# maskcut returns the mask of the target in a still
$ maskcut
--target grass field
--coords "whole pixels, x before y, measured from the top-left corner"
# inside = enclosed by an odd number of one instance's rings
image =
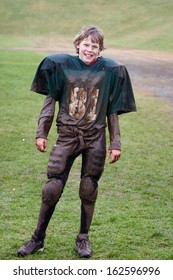
[[[70,0],[72,1],[64,0],[26,0],[28,1],[19,0],[15,1],[11,0],[3,0],[0,4],[0,20],[1,26],[0,35],[1,47],[17,47],[45,45],[49,44],[50,39],[53,38],[53,43],[59,45],[62,39],[70,42],[81,26],[88,24],[98,25],[104,30],[106,42],[109,47],[145,49],[167,51],[172,52],[173,8],[173,0],[133,0],[129,1],[123,0],[110,0],[106,1],[100,0],[92,1],[94,0]]]
[[[173,231],[172,208],[173,200],[172,177],[172,142],[171,119],[173,111],[171,104],[165,102],[153,97],[137,92],[135,94],[138,108],[138,112],[125,115],[120,117],[122,140],[122,158],[117,164],[113,165],[106,163],[104,175],[100,182],[100,189],[94,218],[90,233],[92,246],[94,253],[92,259],[173,259]],[[0,234],[2,238],[0,245],[0,259],[17,259],[16,252],[23,242],[29,239],[35,227],[40,204],[41,189],[46,177],[46,171],[48,156],[50,149],[56,138],[55,128],[53,127],[50,133],[48,152],[44,154],[39,153],[35,147],[35,133],[39,112],[42,106],[44,97],[28,91],[38,63],[45,55],[31,52],[7,51],[0,51],[1,81],[1,99],[0,122],[1,146],[0,158],[1,164],[1,180],[0,191],[1,195],[0,216]],[[74,241],[78,231],[80,202],[78,196],[80,158],[78,158],[74,165],[64,193],[57,207],[47,232],[46,247],[45,251],[26,258],[28,259],[76,259]]]
[[[42,154],[37,151],[35,145],[35,134],[39,113],[43,103],[44,97],[29,91],[34,74],[39,63],[46,54],[27,51],[15,51],[6,49],[30,47],[48,46],[54,39],[57,45],[61,42],[71,43],[73,37],[81,26],[87,24],[99,25],[104,31],[106,35],[106,43],[109,47],[130,48],[172,52],[172,32],[173,26],[172,13],[173,1],[147,0],[118,1],[114,0],[104,1],[100,0],[92,1],[35,0],[21,1],[3,0],[0,4],[0,21],[1,25],[0,36],[0,89],[1,93],[0,110],[0,138],[1,142],[0,157],[0,168],[1,174],[0,195],[1,199],[0,208],[0,260],[13,260],[18,259],[16,253],[20,246],[29,239],[35,228],[41,199],[41,190],[46,178],[46,169],[50,150],[57,137],[54,123],[50,133],[47,153]],[[173,112],[172,104],[137,91],[135,94],[138,112],[120,116],[120,123],[122,139],[122,156],[120,161],[113,166],[106,162],[104,175],[100,181],[99,192],[94,218],[90,233],[93,255],[91,259],[137,259],[150,259],[173,260],[173,254],[173,190],[172,186],[173,180],[172,120]],[[78,193],[81,160],[79,156],[73,167],[65,190],[48,228],[45,251],[25,258],[31,260],[76,259],[74,242],[79,226],[80,204]]]

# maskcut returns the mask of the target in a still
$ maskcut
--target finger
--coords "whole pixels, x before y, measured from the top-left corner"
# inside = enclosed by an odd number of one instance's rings
[[[43,144],[41,147],[40,151],[43,152],[47,151],[46,150],[46,146]]]
[[[111,153],[110,149],[107,154],[107,158],[110,158]]]
[[[111,164],[119,160],[119,156],[116,156],[115,158],[114,156],[110,162],[110,164]]]
[[[44,152],[45,150],[44,146],[42,145],[37,145],[37,149],[41,152]]]

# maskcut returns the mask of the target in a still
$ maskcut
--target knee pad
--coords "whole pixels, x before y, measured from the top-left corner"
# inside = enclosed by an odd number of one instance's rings
[[[49,206],[54,206],[58,201],[61,196],[61,195],[63,191],[63,186],[60,180],[54,179],[55,178],[48,180],[46,184],[44,186],[42,192],[42,199],[43,203],[44,203]]]
[[[96,200],[98,192],[98,186],[97,182],[89,177],[86,177],[81,179],[79,193],[80,199],[86,203],[94,203]]]

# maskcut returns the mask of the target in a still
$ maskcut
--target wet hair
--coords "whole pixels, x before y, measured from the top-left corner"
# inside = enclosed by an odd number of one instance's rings
[[[104,44],[104,35],[102,31],[99,27],[93,26],[83,26],[80,31],[75,37],[73,43],[75,47],[77,53],[79,53],[79,48],[77,47],[80,43],[82,41],[90,36],[93,43],[95,43],[99,44],[99,50],[101,51],[105,49]]]

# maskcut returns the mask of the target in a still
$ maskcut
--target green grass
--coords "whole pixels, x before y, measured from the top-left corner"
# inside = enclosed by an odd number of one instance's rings
[[[94,218],[90,233],[93,254],[92,259],[152,259],[171,260],[173,256],[173,224],[172,215],[173,195],[172,158],[173,154],[172,147],[172,118],[173,112],[172,105],[156,98],[135,91],[138,112],[120,116],[120,121],[122,140],[122,159],[113,166],[106,162],[104,175],[100,181],[99,192]],[[50,150],[56,139],[55,122],[50,133],[48,151],[42,155],[35,149],[35,133],[38,117],[43,103],[44,97],[31,92],[29,90],[37,65],[45,55],[39,53],[12,51],[0,51],[0,59],[1,81],[0,85],[1,95],[0,126],[0,137],[1,141],[0,162],[1,179],[0,190],[1,195],[0,214],[0,233],[1,237],[0,250],[0,259],[11,260],[17,259],[16,252],[23,243],[29,239],[35,228],[41,199],[41,190],[46,178],[46,169]],[[79,227],[80,203],[78,192],[81,160],[79,156],[73,167],[63,195],[57,206],[56,210],[47,230],[46,247],[44,252],[27,257],[26,259],[76,259],[74,241]]]
[[[106,1],[100,0],[92,1],[94,0],[70,0],[72,1],[64,0],[37,0],[39,1],[31,0],[26,1],[20,0],[16,1],[10,0],[1,0],[0,19],[1,26],[0,35],[0,48],[13,47],[25,47],[38,46],[38,41],[42,46],[47,44],[52,37],[54,44],[58,45],[61,40],[66,40],[71,42],[74,36],[79,30],[80,26],[91,24],[100,26],[104,31],[107,46],[112,47],[143,49],[166,51],[172,52],[172,44],[173,16],[172,12],[173,8],[173,1],[169,0],[133,0],[129,1],[123,0],[110,0]]]

